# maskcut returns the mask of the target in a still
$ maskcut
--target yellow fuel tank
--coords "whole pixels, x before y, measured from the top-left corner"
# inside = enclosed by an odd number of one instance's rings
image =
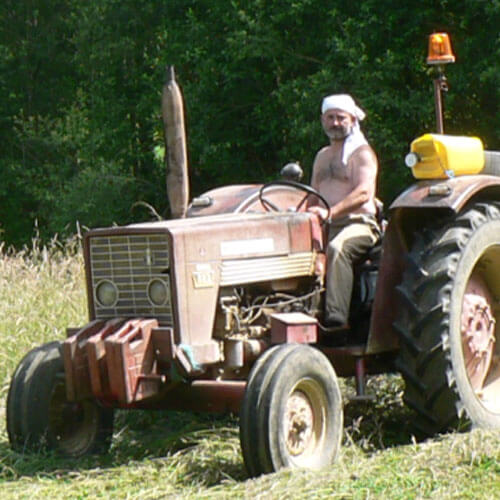
[[[414,177],[418,179],[440,179],[463,175],[477,174],[481,171],[484,165],[484,153],[482,141],[475,137],[455,136],[439,134],[426,134],[414,140],[411,144],[411,152],[416,154],[418,161],[411,167]]]

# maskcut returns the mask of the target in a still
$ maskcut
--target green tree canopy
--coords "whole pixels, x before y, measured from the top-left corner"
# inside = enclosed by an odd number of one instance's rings
[[[29,239],[36,219],[43,234],[73,232],[75,221],[88,226],[123,223],[148,217],[146,211],[133,207],[136,200],[146,201],[168,215],[164,167],[154,152],[162,145],[160,94],[166,65],[174,64],[185,97],[192,190],[194,195],[220,184],[265,181],[276,177],[281,165],[292,160],[300,161],[308,174],[316,151],[326,142],[318,120],[321,97],[334,92],[350,92],[367,113],[364,130],[378,154],[381,165],[379,193],[387,204],[412,180],[402,161],[413,137],[435,129],[431,80],[425,61],[428,35],[435,30],[449,31],[458,62],[447,69],[451,89],[445,100],[445,125],[447,133],[479,135],[489,149],[499,149],[500,117],[496,110],[500,85],[499,0],[406,0],[362,0],[350,3],[337,0],[267,0],[214,2],[207,0],[92,0],[83,3],[72,0],[5,0],[0,7],[0,128],[1,139],[0,236],[9,243],[21,244]]]

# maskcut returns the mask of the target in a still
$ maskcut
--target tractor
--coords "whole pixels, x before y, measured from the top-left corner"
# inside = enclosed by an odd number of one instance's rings
[[[284,468],[320,468],[334,463],[343,436],[343,400],[337,377],[355,377],[357,400],[367,400],[365,381],[370,374],[400,371],[405,383],[404,401],[414,410],[415,431],[425,436],[470,427],[500,428],[500,332],[498,324],[500,287],[500,153],[484,151],[478,138],[449,136],[443,134],[441,100],[445,64],[453,60],[446,33],[431,35],[429,62],[438,68],[435,87],[438,134],[427,134],[413,141],[406,162],[418,179],[390,205],[383,240],[356,264],[349,331],[333,339],[323,329],[326,230],[318,217],[305,209],[310,196],[329,206],[318,192],[297,180],[298,165],[287,165],[282,179],[262,185],[248,184],[215,188],[188,202],[186,150],[181,92],[171,70],[162,95],[167,147],[167,186],[174,219],[89,230],[83,240],[89,319],[85,325],[67,329],[67,339],[39,346],[25,355],[12,376],[7,403],[7,429],[11,446],[17,450],[38,450],[42,447],[73,457],[105,451],[110,447],[115,409],[161,409],[238,413],[243,460],[250,477]]]

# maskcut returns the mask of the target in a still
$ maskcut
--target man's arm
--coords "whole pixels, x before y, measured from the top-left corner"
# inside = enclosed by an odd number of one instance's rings
[[[320,174],[319,172],[322,168],[324,152],[325,147],[317,153],[313,163],[311,179],[311,187],[315,189],[316,191],[320,192]],[[317,207],[313,210],[308,210],[312,212],[316,212],[316,208],[320,211],[319,200],[316,196],[310,195],[307,200],[307,208]],[[321,214],[317,214],[323,218]]]

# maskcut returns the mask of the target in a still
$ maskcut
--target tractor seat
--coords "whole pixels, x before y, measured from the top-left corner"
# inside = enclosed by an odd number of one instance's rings
[[[364,256],[360,259],[356,265],[357,267],[370,268],[374,267],[374,268],[378,267],[378,264],[380,261],[382,253],[382,236],[376,244],[369,249]]]

